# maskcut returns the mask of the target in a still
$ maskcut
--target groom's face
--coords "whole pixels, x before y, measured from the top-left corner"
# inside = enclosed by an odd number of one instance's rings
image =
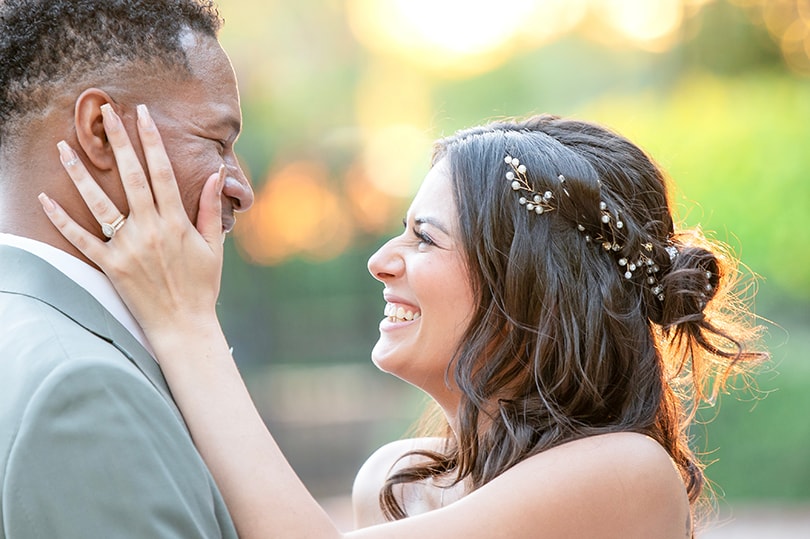
[[[245,211],[252,205],[254,196],[249,182],[240,165],[234,152],[234,146],[241,129],[242,120],[236,80],[230,61],[218,42],[212,38],[187,34],[186,51],[192,77],[167,83],[165,95],[157,95],[149,105],[150,112],[160,132],[174,169],[183,203],[192,222],[196,222],[201,192],[206,179],[224,164],[228,173],[222,196],[222,212],[223,226],[227,231],[234,225],[234,212]]]

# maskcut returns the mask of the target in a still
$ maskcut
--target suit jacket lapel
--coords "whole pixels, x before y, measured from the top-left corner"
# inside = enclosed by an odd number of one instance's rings
[[[185,426],[183,419],[175,404],[158,364],[144,347],[89,293],[48,263],[27,251],[13,247],[0,245],[0,292],[24,295],[44,302],[58,310],[91,333],[112,344],[141,371],[168,403],[181,422]]]

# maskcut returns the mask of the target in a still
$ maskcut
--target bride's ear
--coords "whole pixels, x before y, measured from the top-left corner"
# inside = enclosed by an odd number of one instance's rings
[[[78,144],[92,165],[99,170],[104,171],[115,169],[116,165],[114,154],[105,134],[100,106],[109,103],[116,112],[120,113],[117,106],[106,92],[97,88],[90,88],[83,91],[75,101],[74,120]]]

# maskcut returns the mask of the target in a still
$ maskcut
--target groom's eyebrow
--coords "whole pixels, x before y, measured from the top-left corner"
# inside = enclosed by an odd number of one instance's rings
[[[228,115],[223,116],[219,115],[216,118],[210,119],[205,123],[206,127],[216,132],[227,131],[233,133],[233,138],[236,139],[242,131],[242,122],[238,116]]]

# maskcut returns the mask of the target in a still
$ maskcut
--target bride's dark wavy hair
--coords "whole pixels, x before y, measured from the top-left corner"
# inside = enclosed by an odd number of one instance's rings
[[[448,161],[467,271],[479,306],[446,372],[462,393],[454,433],[448,431],[446,448],[438,452],[415,452],[426,458],[389,476],[380,494],[381,507],[390,520],[408,516],[393,490],[400,485],[446,474],[475,490],[526,458],[569,441],[604,433],[637,432],[654,438],[666,449],[680,470],[693,509],[704,488],[703,466],[688,445],[687,429],[700,401],[714,399],[729,377],[748,363],[766,359],[767,353],[749,349],[758,335],[749,312],[735,294],[738,274],[734,257],[721,244],[708,241],[698,230],[675,230],[664,174],[642,150],[623,137],[595,124],[543,115],[520,121],[503,121],[459,132],[436,143],[433,162]],[[554,210],[538,215],[522,206],[505,175],[510,169],[503,159],[509,154],[526,166],[527,179],[538,192],[552,191]],[[634,259],[643,252],[658,266],[654,289],[645,270],[627,278],[619,259]],[[605,250],[598,239],[611,237],[622,246],[620,251]],[[602,223],[601,200],[615,216],[613,224]],[[615,226],[616,215],[623,223],[621,229]]]

